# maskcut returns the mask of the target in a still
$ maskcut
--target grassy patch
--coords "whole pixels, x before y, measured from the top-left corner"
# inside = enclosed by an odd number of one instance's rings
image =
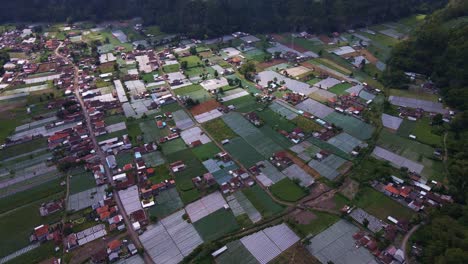
[[[294,224],[294,229],[299,231],[303,236],[305,236],[309,235],[314,236],[318,234],[326,229],[335,223],[340,219],[338,216],[322,212],[314,211],[313,212],[316,217],[314,220],[313,220],[308,224],[303,225],[299,224]]]
[[[186,146],[183,140],[179,138],[165,143],[161,145],[162,149],[162,151],[165,155],[169,155],[176,152],[186,149]]]
[[[156,216],[159,220],[167,216],[176,211],[183,206],[183,204],[176,189],[174,188],[160,192],[156,198],[156,205],[149,208],[149,212],[151,216]]]
[[[284,178],[278,182],[273,185],[272,185],[270,189],[273,195],[282,200],[290,202],[294,202],[297,201],[306,195],[305,191],[290,179],[288,178]]]
[[[203,124],[203,126],[207,131],[215,140],[219,142],[225,139],[231,139],[237,136],[235,133],[221,118],[216,118],[218,119],[211,120]]]
[[[400,219],[410,220],[413,214],[411,210],[396,202],[382,193],[379,192],[369,187],[366,187],[361,190],[353,201],[356,205],[360,207],[369,213],[381,219],[385,219],[390,216]]]
[[[158,166],[153,168],[155,172],[154,171],[154,176],[149,177],[149,180],[154,184],[160,183],[161,182],[165,180],[167,180],[171,178],[170,172],[167,165],[165,164]]]
[[[170,73],[179,71],[180,67],[180,65],[178,64],[173,64],[169,65],[163,66],[163,71],[166,73]]]
[[[291,121],[298,127],[304,131],[302,132],[308,133],[317,132],[315,131],[319,131],[324,128],[318,124],[310,119],[303,116],[298,116]]]
[[[346,90],[353,86],[352,85],[348,83],[340,83],[342,84],[338,84],[330,88],[328,91],[338,95],[342,95],[347,94]]]
[[[56,179],[42,184],[35,187],[29,190],[17,193],[0,199],[0,214],[11,210],[17,207],[37,201],[62,192],[64,191],[64,187],[60,187],[60,179]]]
[[[47,142],[44,138],[40,138],[24,143],[5,148],[0,151],[0,160],[1,160],[19,155],[34,151],[38,149],[43,148],[47,146]],[[2,125],[6,123],[3,123],[2,121]],[[3,131],[3,126],[2,129]]]
[[[212,241],[238,229],[239,227],[235,218],[231,211],[226,209],[222,208],[207,216],[199,220],[193,224],[195,228],[200,234],[204,241]]]
[[[269,217],[281,212],[284,208],[282,206],[274,202],[269,196],[262,188],[257,185],[252,186],[254,187],[242,190],[245,195],[259,212],[260,212],[263,217]]]
[[[197,57],[199,56],[187,56],[189,57],[184,57],[179,59],[179,62],[187,62],[187,68],[197,67],[197,66],[201,65],[201,60]]]
[[[413,132],[413,133],[417,138],[417,140],[425,144],[426,144],[437,147],[441,147],[442,145],[442,136],[440,135],[434,134],[433,131],[438,127],[435,127],[431,126],[431,120],[428,118],[424,118],[416,122],[416,126]]]
[[[3,239],[0,243],[1,252],[0,257],[5,256],[28,245],[29,243],[29,236],[34,228],[42,224],[50,224],[59,221],[61,217],[61,213],[56,213],[46,217],[41,217],[38,210],[41,203],[45,201],[58,198],[57,196],[51,196],[47,198],[27,205],[5,214],[0,217],[0,225],[6,228],[0,229],[0,235],[3,237],[9,239]]]
[[[270,126],[275,129],[279,129],[287,131],[291,131],[296,127],[290,121],[276,113],[272,110],[269,108],[267,108],[261,111],[255,111],[258,115],[264,122]]]
[[[92,173],[91,172],[87,172],[83,170],[76,171],[76,173],[72,173],[70,177],[70,194],[75,194],[89,189],[96,186],[95,180]]]
[[[54,242],[50,241],[44,244],[43,244],[39,247],[28,252],[9,261],[7,262],[10,264],[14,264],[35,263],[39,263],[49,258],[55,254],[55,247]]]
[[[211,142],[209,142],[209,143],[198,146],[192,149],[192,151],[197,158],[203,161],[207,160],[211,158],[215,155],[221,151],[216,145],[215,143]]]
[[[438,102],[438,96],[434,94],[430,94],[423,91],[419,92],[410,90],[396,89],[389,89],[389,91],[390,95],[395,96],[407,97],[416,99],[432,101],[433,102]]]
[[[246,167],[249,167],[254,165],[259,161],[266,159],[243,139],[239,137],[232,139],[230,143],[224,146],[224,147],[232,156]]]

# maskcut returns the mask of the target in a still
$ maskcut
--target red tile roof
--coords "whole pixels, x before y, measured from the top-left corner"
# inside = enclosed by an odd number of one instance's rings
[[[108,248],[112,251],[117,249],[121,247],[122,244],[120,240],[115,240],[111,241],[108,245]]]
[[[385,190],[393,194],[398,195],[401,193],[393,186],[394,185],[388,184],[385,188]]]

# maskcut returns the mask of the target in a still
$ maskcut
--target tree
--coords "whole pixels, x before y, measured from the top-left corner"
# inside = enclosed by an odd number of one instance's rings
[[[214,73],[214,77],[217,78],[219,77],[219,74],[217,70],[215,70]]]
[[[433,125],[439,125],[443,124],[443,118],[442,114],[438,113],[440,114],[437,114],[433,117],[432,122]]]
[[[198,52],[197,51],[196,46],[191,46],[189,51],[191,55],[197,55]]]
[[[187,69],[188,65],[188,62],[186,61],[182,61],[180,65],[181,65],[181,69],[185,69],[183,70]]]
[[[369,224],[369,220],[366,218],[364,218],[363,223],[362,223],[365,228],[367,228]]]

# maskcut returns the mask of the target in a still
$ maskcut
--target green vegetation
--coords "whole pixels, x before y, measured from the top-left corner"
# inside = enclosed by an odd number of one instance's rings
[[[27,204],[35,202],[46,198],[53,195],[60,193],[64,191],[64,187],[60,187],[60,179],[56,179],[36,186],[30,190],[25,191],[14,194],[0,199],[0,213],[4,213]]]
[[[55,251],[55,246],[53,241],[46,242],[48,243],[43,244],[39,247],[28,252],[9,261],[7,262],[10,264],[36,263],[39,263],[51,257],[52,256],[57,254]]]
[[[279,129],[287,131],[291,131],[296,127],[290,121],[276,113],[272,110],[269,108],[267,108],[261,111],[256,111],[257,115],[267,124],[271,127],[275,129]]]
[[[27,153],[34,151],[38,149],[47,147],[47,141],[42,138],[38,138],[40,139],[35,139],[31,141],[24,143],[5,148],[5,149],[0,150],[0,160],[1,160],[19,155]],[[2,128],[0,131],[4,131],[3,124],[8,124],[2,122]]]
[[[201,61],[197,56],[191,55],[193,56],[184,57],[179,59],[179,61],[181,64],[185,62],[187,63],[187,68],[197,67],[197,66],[201,65]]]
[[[323,127],[308,118],[299,115],[291,121],[305,133],[311,133],[319,131],[323,129]]]
[[[180,67],[180,65],[178,64],[170,64],[172,65],[167,65],[163,66],[163,71],[166,73],[170,73],[179,71]]]
[[[154,184],[160,183],[161,182],[172,178],[168,167],[166,164],[161,165],[156,167],[153,167],[154,171],[154,176],[149,177],[149,180]]]
[[[297,201],[306,195],[306,193],[303,189],[290,179],[288,178],[284,178],[270,187],[270,189],[273,195],[274,195],[278,198],[284,201],[291,202],[295,202]]]
[[[245,195],[259,212],[260,212],[262,216],[266,218],[274,215],[281,212],[284,208],[282,206],[274,202],[262,188],[257,185],[251,187],[243,190],[243,192]]]
[[[225,139],[231,139],[237,136],[221,118],[216,118],[218,119],[211,120],[203,124],[204,129],[206,129],[209,134],[217,141],[219,142]]]
[[[289,223],[293,228],[296,231],[303,236],[309,236],[307,235],[314,236],[323,231],[341,219],[339,217],[335,215],[317,211],[312,211],[315,217],[307,224]]]
[[[58,195],[50,196],[46,199],[37,201],[26,205],[22,207],[19,207],[0,216],[0,225],[7,228],[0,229],[0,236],[10,238],[0,241],[0,246],[2,249],[0,256],[1,257],[5,256],[28,245],[29,243],[29,236],[34,228],[42,224],[47,224],[57,222],[61,217],[61,213],[56,213],[52,215],[45,217],[40,216],[39,211],[39,207],[42,202],[58,198]]]
[[[169,154],[166,156],[169,164],[178,161],[183,161],[186,166],[186,169],[179,172],[175,173],[175,177],[176,185],[181,197],[182,201],[186,204],[192,202],[200,197],[200,193],[195,187],[192,182],[192,178],[202,175],[207,172],[203,165],[192,152],[190,149],[185,149],[180,151]]]
[[[347,94],[346,90],[353,86],[352,85],[348,83],[342,83],[334,86],[327,90],[330,92],[334,93],[338,95],[342,95]]]
[[[71,172],[69,178],[70,176],[70,195],[78,193],[89,189],[96,186],[96,183],[93,175],[91,172],[87,172],[83,170],[78,170],[75,172]]]
[[[204,241],[212,241],[217,239],[225,235],[238,229],[239,227],[235,218],[231,211],[222,208],[199,220],[193,224],[195,228],[200,234]]]
[[[222,151],[217,147],[215,143],[211,142],[209,142],[209,143],[198,146],[194,148],[192,148],[192,151],[197,158],[203,161],[215,157],[213,156]]]
[[[377,191],[369,187],[364,187],[358,193],[353,201],[353,203],[360,207],[369,213],[381,219],[386,219],[389,215],[398,219],[403,219],[409,221],[413,215],[413,212],[408,208],[394,201],[390,198],[384,194]]]
[[[442,138],[443,128],[439,126],[432,126],[431,124],[431,120],[428,118],[424,118],[420,120],[419,119],[413,132],[413,133],[417,138],[418,141],[425,144],[436,147],[442,147]],[[435,134],[434,132],[438,133],[440,134]]]

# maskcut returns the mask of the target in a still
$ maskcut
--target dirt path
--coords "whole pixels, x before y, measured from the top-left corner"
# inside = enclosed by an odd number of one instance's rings
[[[415,226],[408,232],[407,232],[403,239],[400,248],[404,251],[405,257],[405,259],[408,263],[409,261],[408,253],[406,249],[407,249],[407,245],[408,241],[411,236],[420,226],[420,224]]]

